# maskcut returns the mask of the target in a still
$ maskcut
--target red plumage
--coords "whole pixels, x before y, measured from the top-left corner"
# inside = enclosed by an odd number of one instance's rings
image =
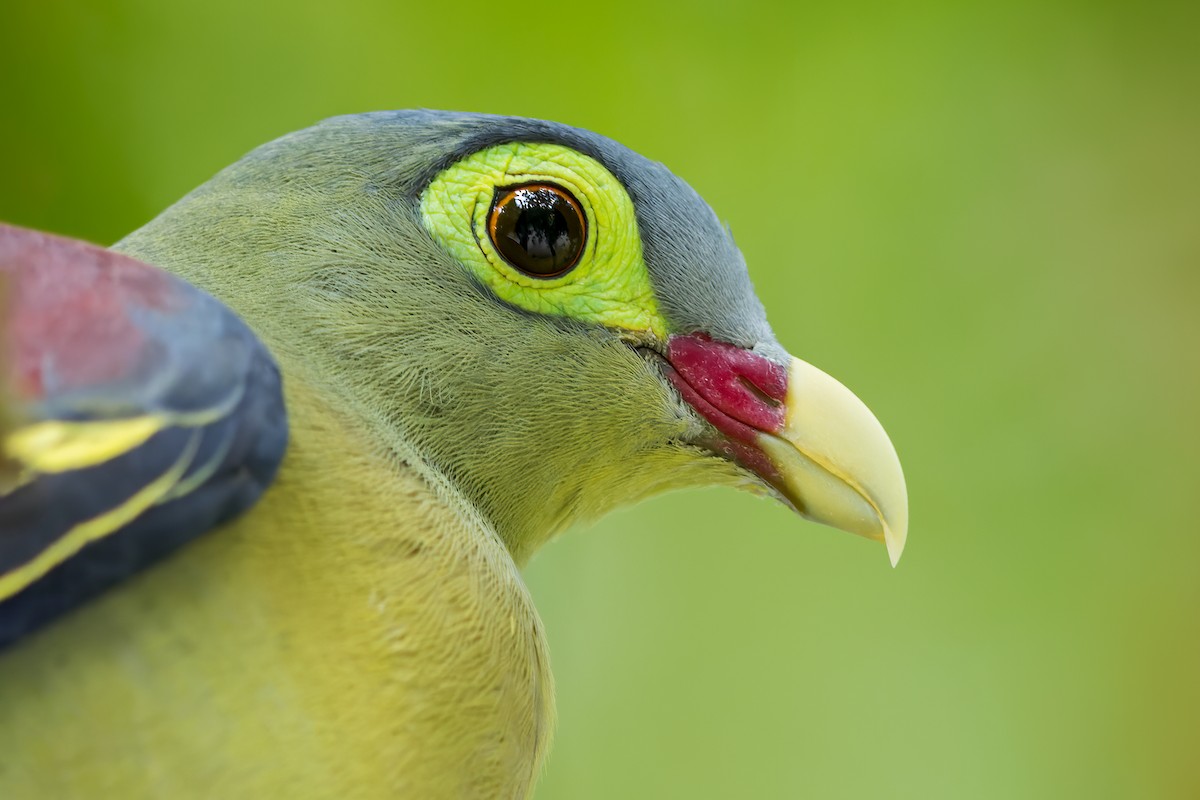
[[[122,255],[91,244],[0,224],[0,275],[5,282],[6,308],[0,320],[6,350],[6,383],[21,401],[36,402],[50,395],[114,382],[130,376],[144,360],[147,337],[131,317],[139,308],[169,313],[188,307],[188,300],[165,273]]]

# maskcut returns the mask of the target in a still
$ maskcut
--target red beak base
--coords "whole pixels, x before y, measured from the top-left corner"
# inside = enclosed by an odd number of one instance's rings
[[[782,430],[785,420],[785,407],[788,384],[786,368],[760,355],[727,343],[715,341],[703,334],[670,335],[667,358],[672,368],[666,375],[688,403],[723,435],[715,441],[706,443],[715,451],[753,471],[773,485],[778,477],[777,469],[756,444],[756,434],[761,433],[775,434]]]

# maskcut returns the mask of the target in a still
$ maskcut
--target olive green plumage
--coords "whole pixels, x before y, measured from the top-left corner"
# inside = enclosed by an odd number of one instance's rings
[[[429,112],[397,112],[335,119],[266,145],[223,172],[116,247],[184,277],[238,311],[275,354],[284,377],[292,441],[276,482],[253,510],[0,656],[0,797],[526,797],[532,790],[554,727],[553,694],[544,634],[518,570],[543,542],[574,523],[670,488],[721,483],[768,493],[767,484],[710,446],[715,429],[665,379],[663,335],[701,333],[786,364],[730,237],[703,200],[663,168],[593,134],[538,121]],[[536,281],[522,289],[494,283],[483,253],[458,248],[453,219],[433,212],[428,192],[472,154],[510,145],[531,171],[568,181],[590,215],[589,252],[576,270],[604,278],[614,225],[624,224],[634,238],[620,264],[650,296],[557,295]],[[640,330],[623,319],[650,320]]]
[[[117,247],[170,270],[226,300],[268,342],[291,382],[302,382],[331,397],[361,419],[386,452],[436,483],[447,481],[489,520],[521,565],[538,545],[568,525],[673,486],[728,480],[745,484],[742,473],[725,460],[700,457],[692,445],[702,423],[626,342],[634,333],[581,323],[570,316],[532,315],[497,300],[424,230],[419,215],[420,194],[436,171],[476,144],[472,136],[529,135],[518,120],[414,114],[343,117],[268,145],[222,173]],[[706,252],[708,239],[727,240],[710,210],[710,227],[692,238],[697,254]],[[743,266],[733,294],[753,294]],[[767,327],[760,305],[749,326]],[[564,127],[544,125],[541,139]]]

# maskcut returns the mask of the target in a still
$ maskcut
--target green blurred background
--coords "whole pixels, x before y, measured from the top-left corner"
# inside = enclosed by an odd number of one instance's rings
[[[0,14],[0,219],[111,243],[256,144],[334,113],[421,106],[542,116],[601,131],[668,165],[692,183],[732,226],[782,343],[852,386],[885,423],[906,465],[913,515],[907,554],[894,572],[882,547],[803,522],[770,503],[720,490],[667,496],[567,535],[537,556],[527,575],[549,631],[559,690],[560,732],[538,798],[1200,798],[1200,525],[1196,520],[1200,318],[1200,18],[1185,5],[1012,2],[998,5],[726,3],[307,2],[6,0]]]

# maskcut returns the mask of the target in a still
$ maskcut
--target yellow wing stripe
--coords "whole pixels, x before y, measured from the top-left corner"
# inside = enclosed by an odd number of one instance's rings
[[[37,473],[46,474],[60,473],[92,467],[110,460],[141,445],[155,434],[169,427],[200,427],[208,425],[231,412],[240,401],[244,393],[244,387],[239,386],[236,392],[232,392],[218,405],[189,413],[151,414],[120,419],[72,421],[50,419],[27,424],[8,432],[4,438],[0,461],[14,461]]]
[[[10,433],[4,443],[5,455],[42,474],[60,473],[87,468],[106,462],[139,446],[168,424],[164,418],[157,416],[143,416],[125,419],[81,422],[75,421],[47,420],[25,425]]]
[[[0,576],[0,599],[10,597],[42,577],[54,567],[74,555],[86,545],[107,535],[127,524],[156,503],[178,483],[189,467],[199,447],[201,432],[195,430],[177,460],[161,475],[116,507],[74,526],[32,560],[11,572]]]

